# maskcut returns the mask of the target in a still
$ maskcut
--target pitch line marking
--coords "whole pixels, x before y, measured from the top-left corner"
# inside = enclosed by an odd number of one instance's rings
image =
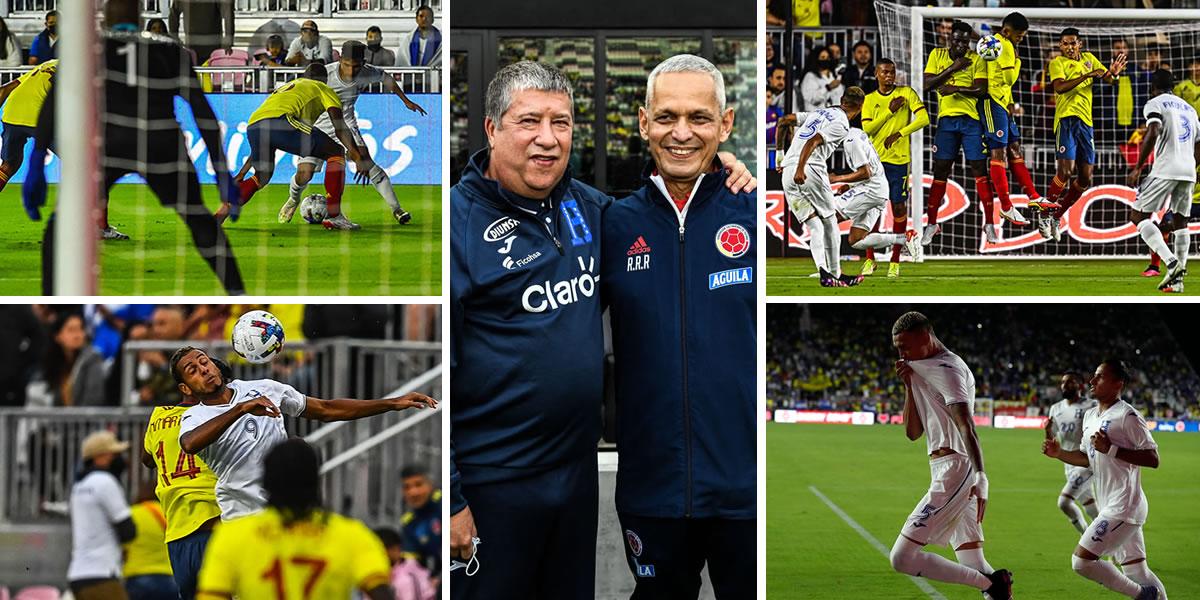
[[[837,515],[886,558],[890,557],[890,551],[883,544],[814,486],[810,485],[808,489],[830,508]],[[925,579],[909,575],[908,578],[922,591],[935,600],[948,600],[930,585]]]

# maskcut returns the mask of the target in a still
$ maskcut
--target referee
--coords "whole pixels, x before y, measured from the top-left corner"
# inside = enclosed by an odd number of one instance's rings
[[[102,429],[87,436],[81,446],[82,469],[72,489],[69,503],[72,535],[72,552],[67,574],[71,590],[76,600],[123,600],[128,598],[120,580],[122,569],[122,545],[134,539],[136,532],[130,509],[118,477],[126,468],[125,454],[130,444],[118,440],[112,432]]]

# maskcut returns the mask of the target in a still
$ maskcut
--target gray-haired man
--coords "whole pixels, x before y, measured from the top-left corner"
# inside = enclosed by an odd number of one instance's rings
[[[500,69],[487,88],[485,126],[489,147],[475,154],[451,194],[451,386],[454,399],[451,433],[451,556],[468,562],[466,569],[453,571],[452,598],[589,599],[594,597],[598,483],[596,456],[603,388],[603,337],[599,294],[601,214],[611,198],[566,174],[573,133],[573,92],[570,82],[554,67],[525,60]]]

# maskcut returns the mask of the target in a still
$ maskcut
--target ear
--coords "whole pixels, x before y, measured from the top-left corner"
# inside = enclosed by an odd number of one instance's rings
[[[191,396],[192,394],[190,387],[183,383],[177,384],[177,388],[183,396]]]
[[[638,120],[640,137],[645,140],[649,140],[648,131],[648,126],[649,116],[645,107],[639,107],[638,112]]]
[[[484,123],[485,133],[488,139],[488,147],[490,148],[494,146],[493,142],[495,135],[495,131],[498,127],[491,117],[485,117]]]
[[[721,122],[720,142],[725,142],[731,134],[735,119],[734,109],[728,106],[722,115]]]

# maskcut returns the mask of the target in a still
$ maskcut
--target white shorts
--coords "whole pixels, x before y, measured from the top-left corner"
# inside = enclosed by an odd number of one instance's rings
[[[835,198],[829,183],[827,171],[823,168],[815,167],[811,164],[806,167],[806,178],[804,184],[798,186],[794,180],[796,166],[789,166],[784,168],[783,177],[784,190],[789,199],[789,205],[797,204],[802,207],[809,207],[821,218],[836,216]],[[793,208],[793,212],[799,217],[805,214]],[[796,198],[796,203],[791,199]]]
[[[800,186],[794,182],[794,178],[797,167],[794,165],[784,167],[782,174],[783,188],[788,205],[793,214],[798,220],[802,222],[806,221],[814,215],[814,210],[811,204],[801,193]]]
[[[1079,545],[1098,557],[1112,556],[1118,564],[1146,558],[1145,544],[1141,525],[1132,523],[1100,514],[1089,526],[1080,538]]]
[[[968,458],[960,454],[952,454],[930,460],[931,480],[929,490],[917,505],[901,530],[902,535],[921,544],[948,545],[954,549],[966,543],[984,540],[982,526],[977,517],[978,509],[976,498],[971,492],[975,479],[975,473]]]
[[[1082,504],[1089,500],[1093,499],[1093,491],[1090,482],[1093,474],[1090,468],[1066,464],[1065,469],[1066,483],[1063,488],[1061,494],[1072,498]]]
[[[870,231],[879,220],[882,215],[884,205],[887,200],[873,197],[865,186],[854,186],[834,198],[839,213],[851,221],[852,227]]]
[[[1146,177],[1138,188],[1134,205],[1134,210],[1144,213],[1150,213],[1158,211],[1165,205],[1174,212],[1186,216],[1190,214],[1192,192],[1196,183],[1182,180],[1163,179],[1154,177]]]
[[[323,119],[316,127],[326,134],[336,143],[340,146],[344,147],[340,140],[337,136],[331,122],[326,119]],[[358,129],[356,122],[347,121],[348,128],[357,146],[362,147],[366,146],[361,134]],[[298,164],[310,164],[315,166],[314,172],[319,172],[323,169],[324,160],[314,157],[301,157]]]

